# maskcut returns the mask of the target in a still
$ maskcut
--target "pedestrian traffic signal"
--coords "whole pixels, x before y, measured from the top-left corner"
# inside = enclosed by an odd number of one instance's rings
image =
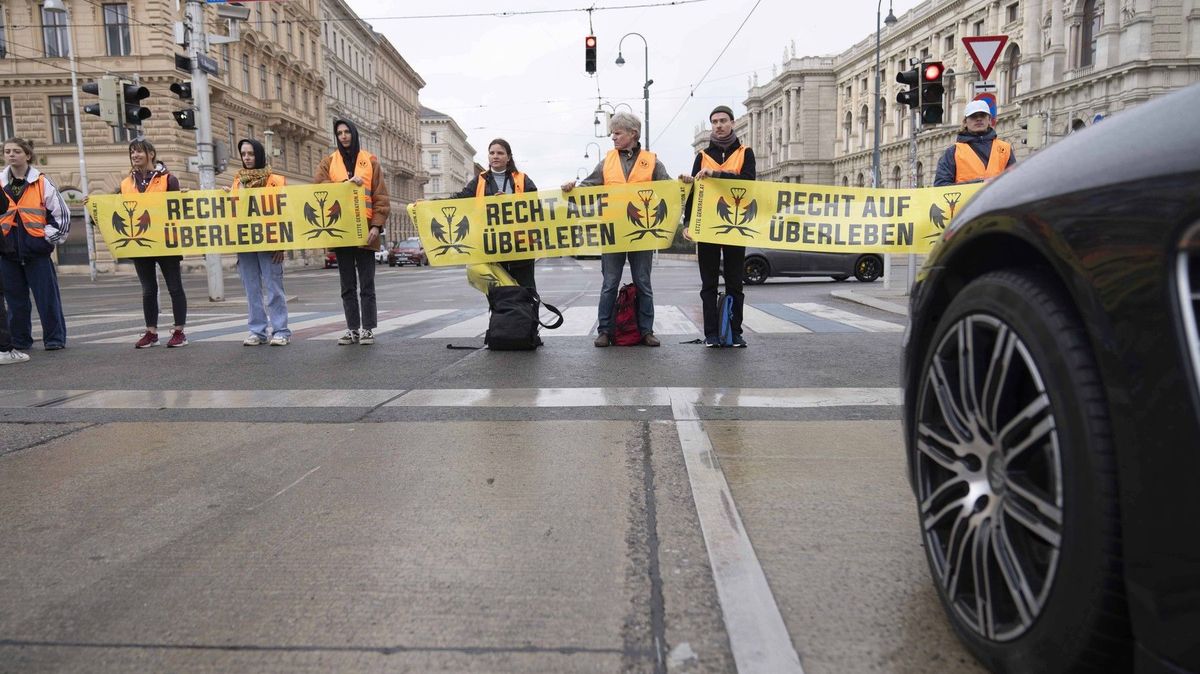
[[[114,76],[105,76],[96,81],[84,83],[81,88],[84,93],[96,95],[99,97],[99,102],[86,105],[82,108],[85,113],[99,116],[103,121],[111,126],[120,126],[120,119],[119,112],[121,108],[118,96],[118,79]]]
[[[172,83],[169,89],[181,99],[190,101],[193,97],[192,90],[192,85],[190,81]]]
[[[944,69],[943,63],[939,61],[921,63],[921,92],[920,96],[921,112],[920,118],[922,125],[937,125],[943,122],[944,109],[943,105],[944,87],[943,83]]]
[[[125,125],[140,126],[142,121],[152,116],[151,110],[140,103],[151,94],[147,88],[128,81],[121,80],[119,90],[121,103],[120,108],[124,111],[123,118]]]
[[[901,84],[905,85],[909,88],[898,93],[896,99],[899,104],[908,106],[915,109],[920,107],[920,96],[921,68],[913,68],[897,74],[896,81]]]
[[[196,128],[195,119],[195,110],[188,107],[187,109],[179,110],[172,113],[175,120],[182,129],[192,130]]]
[[[585,70],[588,74],[592,74],[596,73],[597,55],[596,53],[597,41],[595,36],[590,35],[585,37]]]

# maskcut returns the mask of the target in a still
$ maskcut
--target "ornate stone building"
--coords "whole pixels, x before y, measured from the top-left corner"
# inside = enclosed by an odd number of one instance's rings
[[[406,206],[423,197],[423,184],[428,178],[420,164],[418,117],[419,104],[418,93],[425,83],[399,53],[386,37],[376,34],[374,61],[377,73],[376,98],[380,113],[379,134],[380,140],[379,157],[388,179],[392,205],[386,235],[386,241],[395,242],[416,234],[415,226],[407,214]]]
[[[466,135],[452,117],[423,106],[419,113],[422,153],[422,164],[430,179],[424,186],[424,198],[431,199],[447,197],[460,190],[474,173],[474,149],[467,141]]]
[[[947,66],[945,123],[919,132],[915,181],[923,187],[932,184],[938,156],[951,144],[978,75],[960,40],[965,36],[1005,34],[1010,37],[989,80],[997,86],[998,105],[997,133],[1014,144],[1018,157],[1138,103],[1200,80],[1200,3],[1196,0],[926,0],[883,29],[881,56],[881,186],[908,186],[912,178],[909,149],[912,137],[908,110],[894,102],[901,86],[895,82],[896,73],[909,68],[909,59],[941,59]],[[842,53],[831,57],[797,57],[793,46],[765,85],[752,81],[745,103],[748,112],[738,121],[738,133],[755,149],[761,180],[870,186],[874,122],[875,37],[873,33]],[[1041,136],[1028,139],[1021,125],[1040,117]],[[696,146],[701,146],[709,133],[698,128]]]
[[[360,147],[374,153],[380,152],[378,97],[375,91],[377,68],[375,57],[377,36],[368,24],[360,19],[344,0],[320,0],[323,20],[320,24],[324,63],[327,85],[324,96],[331,126],[334,119],[342,118],[352,120],[359,131]],[[332,125],[326,132],[330,148],[334,143]]]

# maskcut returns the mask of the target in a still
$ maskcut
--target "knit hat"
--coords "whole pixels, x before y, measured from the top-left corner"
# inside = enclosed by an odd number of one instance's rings
[[[734,115],[730,107],[724,105],[720,105],[713,109],[709,116],[710,121],[712,116],[718,113],[724,113],[728,115],[731,120],[735,119]]]

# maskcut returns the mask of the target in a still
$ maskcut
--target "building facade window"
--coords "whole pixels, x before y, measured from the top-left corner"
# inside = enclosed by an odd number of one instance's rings
[[[108,56],[126,56],[132,53],[129,24],[128,5],[124,3],[103,5],[103,18],[107,51]]]
[[[867,145],[869,111],[865,105],[861,108],[860,115],[860,123],[859,125],[860,139],[859,147],[864,149]]]
[[[282,78],[281,74],[277,73],[274,75],[275,81],[275,98],[281,102],[282,102],[283,98],[283,89]]]
[[[129,127],[120,126],[112,128],[113,142],[118,144],[130,142],[136,138],[138,134],[137,129]]]
[[[973,24],[973,36],[979,36],[983,35],[984,26],[985,24],[984,20],[979,20]]]
[[[11,101],[9,97],[0,97],[0,138],[6,139],[16,136]]]
[[[1020,57],[1020,47],[1014,44],[1008,49],[1007,66],[1007,74],[1005,103],[1015,103],[1017,97],[1021,74],[1019,65]]]
[[[271,13],[271,18],[273,30],[273,36],[274,42],[278,44],[280,43],[279,16],[279,12],[273,9]]]
[[[241,167],[240,150],[237,145],[236,130],[236,120],[232,117],[227,117],[227,137],[231,155],[236,158],[237,166]]]
[[[1014,2],[1006,7],[1006,23],[1013,23],[1017,21],[1019,17],[1019,3]]]
[[[1098,34],[1100,27],[1100,17],[1097,11],[1095,0],[1085,0],[1083,7],[1082,28],[1080,32],[1079,57],[1079,66],[1083,67],[1093,65],[1095,61]]]
[[[264,64],[260,66],[259,74],[260,86],[259,94],[261,98],[266,99],[268,98],[267,69],[266,65]]]
[[[243,89],[248,96],[251,92],[251,80],[249,56],[243,52],[243,58],[241,63],[242,71],[242,83]]]
[[[430,188],[431,192],[436,193],[440,193],[442,190],[442,180],[440,176],[434,176],[430,178]]]
[[[891,187],[896,188],[902,187],[901,182],[901,168],[897,165],[893,167],[892,174],[892,182]]]
[[[915,185],[919,188],[925,186],[924,181],[924,171],[922,162],[918,161],[916,166],[917,172],[916,171],[917,185]]]
[[[221,51],[223,66],[223,74],[226,79],[226,82],[232,85],[233,72],[232,63],[231,49],[229,44],[221,44]]]
[[[69,57],[67,38],[66,13],[49,11],[43,7],[41,11],[43,31],[44,56],[49,57]]]
[[[71,96],[51,96],[49,100],[51,133],[51,142],[56,145],[67,144],[73,144],[75,140],[75,129],[73,119],[73,105]]]
[[[430,168],[436,169],[441,168],[440,157],[440,152],[431,152],[430,155]]]
[[[430,144],[438,144],[438,131],[430,131]]]

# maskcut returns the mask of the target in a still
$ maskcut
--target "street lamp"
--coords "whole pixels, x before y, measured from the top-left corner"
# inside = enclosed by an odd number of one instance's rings
[[[643,89],[644,107],[644,125],[643,148],[649,150],[650,133],[649,122],[649,88],[653,83],[648,74],[648,44],[645,38],[640,33],[632,32],[623,36],[619,42],[618,49],[618,56],[615,62],[619,67],[625,64],[621,50],[621,46],[625,38],[631,36],[636,36],[644,42],[645,80]]]
[[[882,0],[877,2],[877,20],[875,66],[874,121],[874,137],[872,161],[872,173],[873,187],[880,187],[881,178],[880,169],[881,115],[879,102],[880,98],[881,76],[880,67],[881,29],[880,21]],[[882,21],[890,27],[898,21],[892,10],[891,0],[889,0],[889,15]]]
[[[585,151],[584,158],[589,158],[588,149],[592,146],[596,146],[598,155],[601,154],[601,149],[598,143],[594,142],[589,142],[585,147]]]
[[[76,144],[80,170],[80,189],[86,197],[89,193],[88,182],[82,134],[83,134],[78,93],[76,57],[70,30],[70,16],[63,0],[46,0],[43,5],[45,11],[53,13],[61,13],[65,15],[65,23],[72,85],[72,97]],[[89,263],[90,280],[95,281],[97,276],[96,257],[93,227],[85,207],[84,216]],[[122,116],[124,111],[118,111]]]
[[[614,105],[606,101],[600,101],[594,114],[594,136],[598,138],[608,137],[609,131],[606,124],[602,129],[602,124],[599,118],[599,114],[607,112],[608,117],[614,115],[621,106],[625,106],[632,115],[634,109],[626,103],[621,102]],[[607,105],[608,111],[604,110]]]

